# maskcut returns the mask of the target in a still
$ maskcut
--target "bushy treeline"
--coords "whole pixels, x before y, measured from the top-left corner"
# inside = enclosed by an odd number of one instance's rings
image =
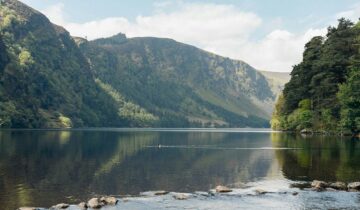
[[[278,99],[271,122],[272,128],[279,130],[294,130],[311,129],[319,131],[344,132],[358,133],[360,130],[360,23],[355,24],[343,18],[339,20],[337,27],[329,27],[326,37],[322,37],[318,36],[313,38],[306,44],[302,62],[294,67],[291,76],[290,82],[286,84],[282,94]]]

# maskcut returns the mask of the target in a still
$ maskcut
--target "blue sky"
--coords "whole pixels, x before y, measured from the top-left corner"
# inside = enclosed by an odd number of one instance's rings
[[[132,0],[56,0],[23,0],[23,2],[46,14],[52,22],[64,26],[72,35],[86,37],[90,39],[110,36],[120,32],[126,33],[128,37],[143,36],[151,36],[172,38],[178,41],[184,42],[221,55],[245,61],[259,69],[284,72],[291,71],[291,67],[300,61],[304,44],[314,35],[324,35],[329,24],[336,24],[336,19],[342,15],[355,21],[360,17],[360,2],[355,0],[208,0],[172,0],[160,0],[156,1],[146,0],[136,1]]]

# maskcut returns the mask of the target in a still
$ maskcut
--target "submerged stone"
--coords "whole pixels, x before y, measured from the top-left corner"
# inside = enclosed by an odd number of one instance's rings
[[[116,205],[118,201],[115,197],[103,197],[99,199],[101,200],[100,201],[106,205]]]
[[[298,183],[294,183],[290,184],[290,188],[297,188],[302,189],[307,188],[311,188],[311,183],[307,182],[296,182]]]
[[[189,198],[189,196],[185,194],[181,193],[176,193],[178,194],[173,195],[174,198],[178,200],[185,200]]]
[[[78,204],[78,207],[81,209],[87,209],[88,206],[87,205],[85,202],[82,202]]]
[[[52,208],[57,209],[65,209],[69,207],[69,204],[63,203],[59,203],[61,204],[58,204],[52,207]]]
[[[353,182],[348,184],[348,189],[351,190],[360,190],[360,182]]]
[[[94,198],[90,199],[87,203],[87,206],[90,208],[98,209],[102,207],[103,205],[103,204],[100,200],[99,198]]]
[[[334,182],[336,183],[331,183],[329,187],[334,189],[341,190],[347,190],[347,186],[346,183],[342,182]]]
[[[268,192],[262,189],[256,189],[255,192],[257,195],[260,195],[268,193]]]
[[[229,188],[228,187],[219,185],[220,186],[218,186],[215,188],[216,192],[223,193],[231,192],[233,191]]]
[[[169,193],[168,191],[156,191],[155,190],[154,195],[165,195]]]
[[[328,183],[327,183],[323,181],[315,180],[311,183],[311,187],[316,188],[314,189],[320,190],[329,186]]]

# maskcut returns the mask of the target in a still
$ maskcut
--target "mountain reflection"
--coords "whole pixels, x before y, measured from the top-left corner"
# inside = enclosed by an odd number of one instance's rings
[[[22,206],[32,205],[39,206],[49,206],[55,203],[62,202],[76,203],[81,200],[87,199],[95,194],[111,194],[115,195],[136,194],[143,191],[159,189],[173,191],[191,192],[197,190],[208,190],[218,184],[232,185],[241,182],[247,182],[270,176],[279,176],[273,150],[235,150],[231,148],[245,148],[272,147],[267,133],[222,133],[200,132],[126,132],[104,131],[32,131],[0,131],[0,204],[6,209],[12,209]]]

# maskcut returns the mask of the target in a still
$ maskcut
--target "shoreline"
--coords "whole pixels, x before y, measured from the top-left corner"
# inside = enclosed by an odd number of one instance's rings
[[[167,209],[172,206],[176,209],[188,206],[194,206],[201,210],[203,205],[205,209],[217,209],[224,205],[229,206],[230,209],[238,208],[246,204],[237,201],[246,200],[248,203],[244,207],[252,209],[259,209],[267,207],[269,205],[277,205],[282,206],[283,202],[287,202],[293,199],[300,198],[317,197],[324,199],[330,196],[332,200],[337,199],[345,199],[354,198],[358,196],[360,192],[360,182],[353,182],[349,183],[341,182],[327,182],[315,180],[311,182],[294,182],[272,181],[264,181],[256,183],[240,184],[241,186],[237,188],[230,188],[220,185],[215,188],[208,191],[196,191],[192,193],[170,192],[161,190],[144,192],[136,196],[128,196],[120,197],[104,196],[91,198],[87,201],[80,202],[79,204],[73,204],[59,203],[48,208],[40,207],[21,207],[17,210],[34,210],[57,209],[68,209],[72,210],[93,209],[148,209]],[[344,206],[349,204],[333,202],[334,207]],[[321,205],[316,203],[309,203],[309,205]],[[214,206],[211,206],[214,202],[218,203]],[[326,193],[325,197],[320,193]],[[297,204],[300,210],[301,204]],[[259,202],[258,206],[252,206],[257,204]]]

